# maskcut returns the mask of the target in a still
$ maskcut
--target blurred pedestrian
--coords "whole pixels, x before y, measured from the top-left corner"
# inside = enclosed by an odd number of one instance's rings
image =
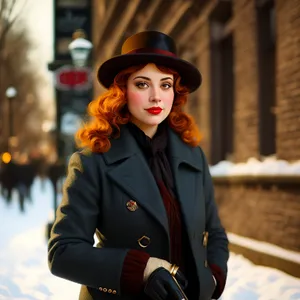
[[[1,190],[1,194],[6,200],[8,204],[10,204],[12,200],[12,192],[14,188],[16,188],[18,180],[16,176],[16,166],[14,162],[10,161],[9,163],[5,164],[3,164],[1,169],[0,172]]]
[[[176,45],[168,35],[154,31],[146,31],[132,36],[124,42],[121,55],[110,59],[102,64],[98,71],[98,80],[108,90],[90,104],[88,112],[93,119],[78,132],[77,138],[84,150],[73,154],[69,163],[68,174],[64,185],[63,198],[59,207],[49,243],[49,265],[52,273],[63,278],[82,284],[80,299],[151,299],[155,300],[174,299],[197,299],[206,300],[220,297],[224,288],[227,274],[228,240],[219,218],[213,194],[213,185],[204,153],[199,146],[200,135],[193,118],[182,111],[189,95],[201,85],[201,75],[196,67],[176,56]],[[97,247],[93,247],[95,231],[99,240]]]

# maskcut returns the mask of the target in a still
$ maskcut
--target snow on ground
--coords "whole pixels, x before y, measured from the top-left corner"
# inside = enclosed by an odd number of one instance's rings
[[[250,238],[239,236],[230,232],[227,234],[230,242],[248,249],[251,249],[257,252],[263,253],[269,255],[293,262],[299,264],[299,269],[300,267],[300,253],[295,251],[289,250],[284,249],[278,246],[265,242],[254,240]]]
[[[77,299],[79,288],[77,284],[53,276],[48,269],[47,260],[47,241],[45,231],[46,225],[49,219],[49,215],[52,211],[52,198],[53,194],[50,182],[45,181],[45,190],[41,192],[41,181],[37,178],[32,189],[33,203],[26,202],[25,210],[25,214],[20,213],[15,193],[13,196],[13,202],[9,205],[2,199],[0,199],[0,218],[1,222],[0,235],[0,300],[46,300],[50,299],[61,300]]]
[[[45,228],[52,210],[52,198],[53,194],[49,180],[45,182],[45,188],[42,192],[40,179],[36,179],[32,190],[33,194],[33,203],[26,202],[26,214],[20,214],[15,193],[12,203],[9,205],[0,197],[0,218],[1,222],[0,235],[0,300],[67,300],[78,299],[79,285],[54,276],[49,272],[47,264],[47,242],[45,232]],[[226,289],[221,299],[222,300],[300,300],[300,279],[288,275],[278,270],[254,265],[249,261],[241,256],[231,253],[229,261],[229,271]]]
[[[244,163],[234,163],[227,161],[222,161],[210,167],[210,171],[212,176],[226,176],[249,175],[300,175],[300,160],[292,163],[288,162],[284,160],[277,160],[276,157],[268,157],[261,161],[260,161],[255,158],[250,158]]]

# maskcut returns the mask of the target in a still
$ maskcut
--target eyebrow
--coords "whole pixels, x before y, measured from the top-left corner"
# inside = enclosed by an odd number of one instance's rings
[[[134,80],[138,78],[144,79],[150,81],[151,81],[151,79],[147,77],[143,76],[138,76],[133,79]],[[159,81],[163,81],[169,79],[173,81],[174,80],[170,77],[167,77],[163,78]]]

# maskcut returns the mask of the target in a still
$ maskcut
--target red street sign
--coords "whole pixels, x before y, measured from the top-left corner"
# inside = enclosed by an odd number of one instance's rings
[[[92,81],[91,75],[92,73],[90,68],[83,67],[63,66],[55,71],[55,84],[57,89],[64,90],[69,90],[73,89],[84,90],[88,89],[91,87]]]

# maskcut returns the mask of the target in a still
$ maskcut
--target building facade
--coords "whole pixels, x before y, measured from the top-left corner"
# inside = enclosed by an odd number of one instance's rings
[[[179,55],[197,64],[203,76],[203,83],[200,89],[192,95],[187,110],[194,116],[202,131],[203,137],[202,145],[212,165],[227,158],[236,162],[244,161],[250,157],[257,157],[275,154],[280,158],[288,160],[296,160],[300,158],[299,148],[300,144],[300,23],[300,0],[236,0],[186,1],[154,0],[106,1],[94,1],[93,41],[96,47],[94,54],[97,66],[109,56],[119,54],[122,41],[127,37],[141,30],[160,30],[172,36],[179,45]],[[97,92],[101,91],[99,85],[95,84]]]

